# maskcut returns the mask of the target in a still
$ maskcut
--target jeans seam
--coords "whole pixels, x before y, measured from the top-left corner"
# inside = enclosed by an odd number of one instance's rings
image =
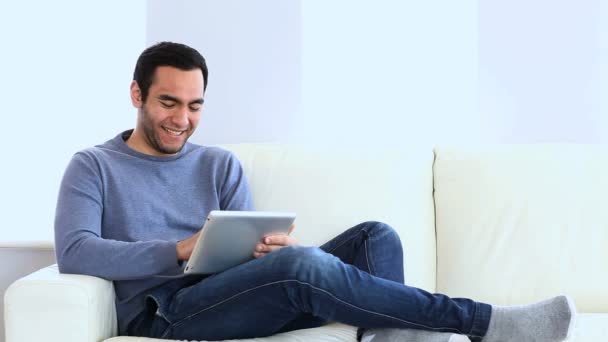
[[[158,338],[163,339],[168,335],[171,330],[170,328],[171,328],[173,324],[169,323],[168,324],[165,328],[164,327],[163,334]]]
[[[370,238],[372,234],[367,230],[368,228],[369,227],[364,227],[362,228],[354,234],[340,243],[340,244],[327,251],[327,253],[330,253],[334,251],[340,247],[353,239],[357,237],[357,235],[363,233],[367,233]]]
[[[365,254],[367,266],[368,266],[369,274],[374,275],[375,275],[375,273],[372,268],[369,259],[368,244],[368,240],[365,240],[364,243]]]
[[[171,330],[170,328],[174,325],[172,324],[168,324],[170,325],[166,327],[164,332],[163,333],[160,337],[160,339],[164,339],[164,338],[168,337],[168,335]]]
[[[412,322],[388,315],[377,312],[364,309],[340,299],[328,291],[317,287],[309,283],[300,281],[295,279],[291,279],[289,280],[284,280],[272,282],[257,286],[240,292],[230,297],[187,316],[171,324],[170,327],[177,327],[183,324],[187,320],[193,317],[218,306],[238,297],[241,295],[263,287],[290,282],[294,282],[308,286],[315,290],[323,292],[342,304],[352,307],[358,310],[385,317],[429,330],[446,330],[456,332],[460,334],[465,334],[458,329],[443,327],[434,328],[426,325]],[[169,326],[166,331],[161,338],[164,338],[169,331]]]
[[[363,229],[352,236],[345,240],[341,243],[330,250],[327,251],[327,253],[330,253],[334,251],[343,245],[355,238],[359,233],[363,231]]]

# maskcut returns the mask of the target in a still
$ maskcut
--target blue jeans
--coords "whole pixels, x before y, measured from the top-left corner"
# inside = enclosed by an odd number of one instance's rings
[[[477,337],[485,335],[491,314],[489,305],[462,298],[450,298],[441,294],[432,294],[420,289],[404,285],[402,246],[397,233],[385,223],[365,222],[350,229],[318,248],[294,246],[286,247],[259,258],[217,274],[205,277],[193,276],[170,282],[150,292],[147,297],[146,310],[131,323],[128,330],[130,335],[176,339],[213,340],[262,337],[285,331],[319,326],[328,321],[337,321],[363,328],[412,328],[457,333]]]

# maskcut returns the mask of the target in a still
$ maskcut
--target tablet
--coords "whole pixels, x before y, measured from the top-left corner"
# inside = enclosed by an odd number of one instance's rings
[[[253,254],[255,247],[261,240],[263,236],[275,234],[286,234],[296,217],[295,213],[283,212],[243,211],[221,211],[215,210],[210,212],[184,271],[187,274],[208,274],[220,272],[250,260],[254,258]]]

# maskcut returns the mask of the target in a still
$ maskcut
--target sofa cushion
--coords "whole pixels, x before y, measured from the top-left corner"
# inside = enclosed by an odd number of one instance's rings
[[[315,341],[324,342],[355,341],[356,333],[356,329],[339,323],[335,323],[324,327],[312,329],[307,329],[279,334],[269,337],[244,340],[237,340],[240,342],[301,342]],[[608,335],[608,314],[580,314],[577,318],[574,331],[568,342],[593,342],[604,341]],[[159,342],[164,340],[134,337],[117,337],[106,340],[106,342]]]
[[[432,165],[434,156],[430,148],[416,148],[374,151],[323,148],[273,144],[243,144],[223,146],[235,153],[241,161],[249,180],[256,209],[293,211],[297,213],[295,236],[303,245],[320,245],[350,227],[364,221],[382,221],[391,225],[399,233],[404,246],[404,251],[406,283],[434,292],[436,255],[435,248],[434,207],[432,195]]]
[[[567,342],[594,342],[605,341],[608,337],[608,314],[580,314],[576,317],[575,328],[571,337]]]
[[[532,302],[561,293],[570,294],[574,299],[580,312],[608,312],[608,214],[605,197],[608,191],[608,148],[600,146],[565,144],[537,144],[501,146],[437,148],[434,172],[438,259],[437,290],[453,296],[471,297],[483,301],[498,304],[516,304]]]
[[[263,338],[259,338],[236,340],[226,340],[225,342],[231,341],[248,342],[307,342],[311,341],[328,342],[351,342],[356,341],[356,335],[357,329],[351,326],[338,323],[333,323],[322,327],[310,329],[304,329],[278,334]],[[116,337],[104,341],[109,342],[155,342],[168,341],[166,340],[137,337]]]

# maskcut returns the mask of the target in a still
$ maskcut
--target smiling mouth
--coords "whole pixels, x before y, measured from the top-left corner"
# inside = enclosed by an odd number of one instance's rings
[[[166,133],[167,132],[169,135],[176,136],[180,136],[186,131],[182,131],[174,130],[164,127],[162,127]]]

